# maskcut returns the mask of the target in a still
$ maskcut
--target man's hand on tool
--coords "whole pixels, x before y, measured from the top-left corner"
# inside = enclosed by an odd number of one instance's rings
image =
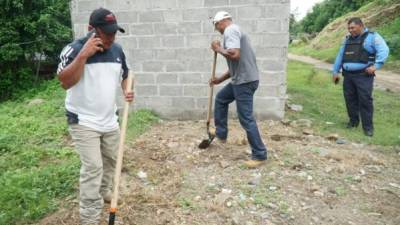
[[[216,40],[212,41],[211,45],[211,49],[216,52],[219,52],[217,51],[221,48],[221,44],[219,40]]]
[[[134,92],[132,91],[124,91],[125,100],[128,102],[132,102],[134,98]]]
[[[210,86],[213,85],[217,85],[223,82],[224,80],[221,79],[222,77],[218,78],[212,78],[209,80],[209,84]]]

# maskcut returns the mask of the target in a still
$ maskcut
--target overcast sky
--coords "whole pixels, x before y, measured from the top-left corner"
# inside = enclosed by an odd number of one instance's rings
[[[314,4],[324,1],[322,0],[291,0],[290,5],[291,3],[291,13],[295,13],[296,19],[297,21],[301,19],[306,15],[308,11],[312,9],[313,5],[316,5]]]

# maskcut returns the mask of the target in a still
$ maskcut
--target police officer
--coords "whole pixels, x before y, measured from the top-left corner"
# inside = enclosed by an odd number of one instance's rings
[[[333,69],[333,80],[336,84],[339,80],[338,74],[341,68],[344,77],[343,86],[344,95],[349,121],[347,125],[349,129],[357,127],[361,119],[363,129],[366,136],[373,136],[374,127],[373,126],[373,101],[372,94],[375,71],[381,68],[389,55],[389,49],[383,38],[376,32],[369,31],[364,25],[360,18],[355,17],[348,20],[348,28],[349,34],[344,41],[337,55]]]

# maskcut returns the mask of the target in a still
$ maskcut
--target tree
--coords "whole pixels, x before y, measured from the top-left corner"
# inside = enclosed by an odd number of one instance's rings
[[[69,1],[61,0],[2,0],[0,3],[0,14],[2,15],[0,19],[0,47],[0,100],[10,97],[15,90],[30,88],[38,79],[36,72],[39,63],[44,59],[48,65],[56,65],[57,61],[57,56],[65,44],[72,40],[71,22],[70,18]]]

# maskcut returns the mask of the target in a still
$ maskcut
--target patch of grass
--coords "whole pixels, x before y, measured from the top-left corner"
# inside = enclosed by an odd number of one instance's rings
[[[304,118],[312,120],[314,128],[318,130],[321,134],[337,133],[341,136],[351,140],[365,143],[389,146],[400,145],[400,107],[400,94],[396,93],[390,93],[378,90],[374,90],[374,107],[375,105],[374,117],[375,135],[371,138],[364,136],[361,128],[349,130],[344,127],[348,120],[343,96],[342,85],[333,85],[330,73],[323,70],[315,70],[314,66],[294,61],[290,61],[288,65],[288,93],[290,97],[289,101],[303,106],[303,112],[287,112],[286,116],[290,119],[299,119]],[[333,125],[327,125],[326,122],[333,122]]]
[[[68,135],[64,104],[65,92],[60,86],[57,80],[42,83],[37,89],[31,90],[14,99],[0,104],[0,196],[0,224],[26,224],[41,219],[44,215],[57,209],[61,200],[77,192],[79,173],[79,158],[72,147],[68,145]],[[132,114],[129,120],[128,137],[133,137],[141,133],[154,122],[157,121],[157,117],[149,111],[141,110]],[[42,103],[34,104],[29,104],[34,99],[42,99]]]

